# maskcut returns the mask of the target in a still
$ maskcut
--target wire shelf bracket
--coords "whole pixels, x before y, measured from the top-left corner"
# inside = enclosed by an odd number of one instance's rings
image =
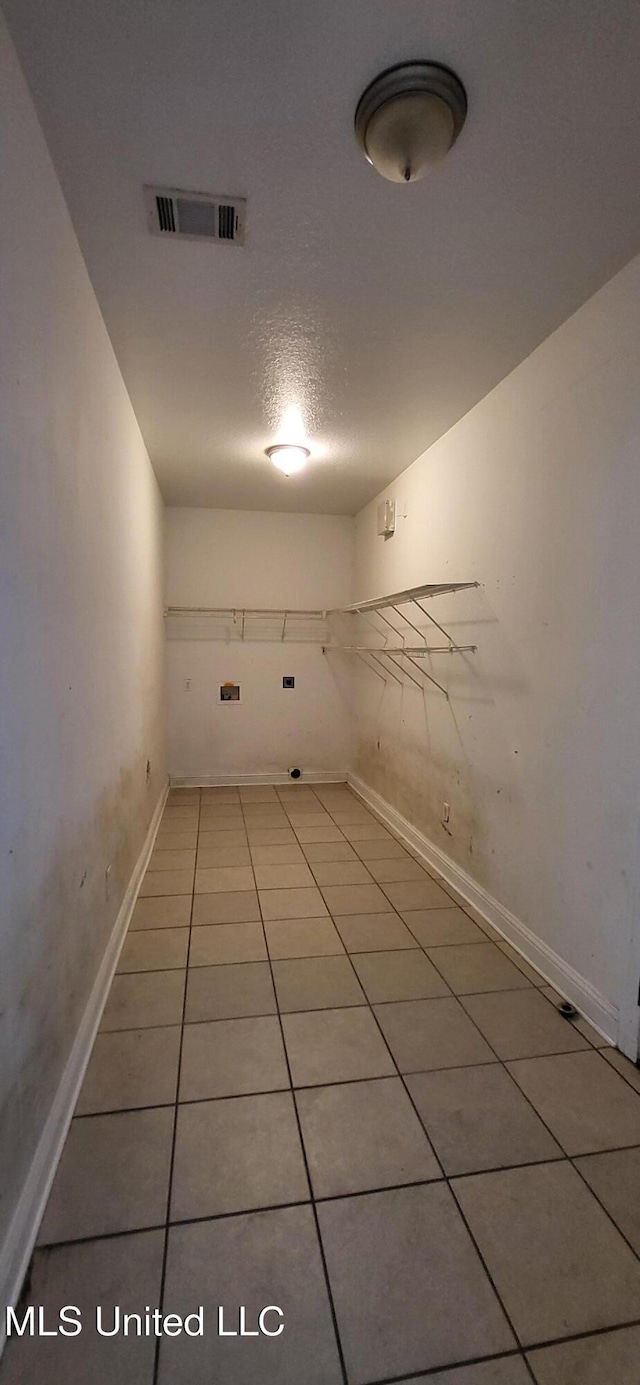
[[[475,582],[427,584],[329,611],[328,616],[362,617],[372,628],[378,638],[385,634],[371,617],[376,616],[399,642],[389,643],[390,635],[386,635],[384,644],[369,645],[357,642],[343,644],[332,641],[322,647],[325,653],[336,650],[355,655],[371,669],[383,677],[388,673],[400,683],[404,676],[421,689],[425,686],[419,679],[425,679],[449,699],[448,691],[424,666],[421,661],[432,656],[475,653],[478,647],[473,644],[458,644],[441,624],[432,615],[423,603],[437,596],[477,588],[481,584]],[[420,613],[446,640],[447,644],[429,644],[425,633],[416,622]],[[409,643],[409,630],[421,640],[422,644]],[[389,617],[391,612],[401,623],[400,628]],[[406,612],[405,607],[412,607],[413,620]],[[408,668],[409,663],[419,673],[419,678]],[[395,672],[388,665],[393,664]]]

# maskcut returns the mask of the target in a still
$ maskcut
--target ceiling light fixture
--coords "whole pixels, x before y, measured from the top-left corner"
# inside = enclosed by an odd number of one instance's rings
[[[266,450],[266,454],[277,468],[288,476],[302,470],[310,455],[309,449],[301,445],[285,443],[271,445]]]
[[[359,101],[355,116],[355,133],[369,163],[387,180],[395,182],[413,182],[423,177],[428,170],[443,159],[455,142],[465,121],[467,110],[466,93],[459,79],[447,68],[432,62],[415,61],[399,64],[384,71],[368,86]]]

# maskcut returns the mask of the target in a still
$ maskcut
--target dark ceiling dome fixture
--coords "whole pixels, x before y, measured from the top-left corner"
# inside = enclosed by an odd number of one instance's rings
[[[419,179],[444,158],[458,137],[466,118],[467,100],[464,88],[454,73],[440,64],[423,61],[412,61],[388,68],[370,83],[359,100],[355,116],[355,133],[367,159],[382,176],[393,182],[411,182]]]

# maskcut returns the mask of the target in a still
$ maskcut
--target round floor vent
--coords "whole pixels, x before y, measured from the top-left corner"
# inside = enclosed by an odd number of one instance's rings
[[[578,1016],[578,1012],[574,1006],[568,1000],[564,1000],[559,1003],[557,1008],[562,1017],[568,1020],[575,1020]]]

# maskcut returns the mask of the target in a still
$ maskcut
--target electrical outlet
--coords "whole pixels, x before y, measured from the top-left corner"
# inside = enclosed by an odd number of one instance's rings
[[[192,678],[188,678],[184,680],[184,692],[190,693],[192,689]]]
[[[443,804],[443,814],[442,821],[445,825],[449,824],[450,818],[450,807],[449,803],[445,802]]]

